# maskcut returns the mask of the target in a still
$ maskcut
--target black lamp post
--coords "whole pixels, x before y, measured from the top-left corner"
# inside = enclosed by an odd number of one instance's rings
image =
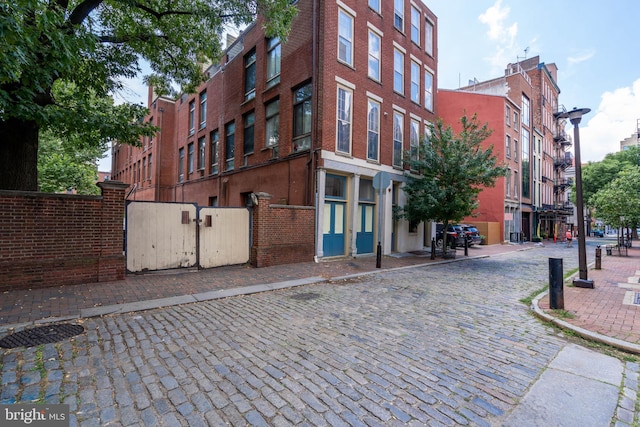
[[[586,288],[593,288],[594,284],[593,280],[589,280],[587,274],[586,249],[586,229],[584,221],[584,213],[582,183],[580,148],[579,129],[579,124],[583,115],[592,111],[588,108],[583,108],[579,109],[574,107],[571,111],[562,113],[557,116],[559,118],[568,118],[574,126],[575,162],[577,219],[578,234],[579,278],[574,278],[573,282],[574,286]]]

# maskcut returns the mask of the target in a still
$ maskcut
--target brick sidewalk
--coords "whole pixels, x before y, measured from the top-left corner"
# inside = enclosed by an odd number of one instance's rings
[[[628,250],[628,256],[607,255],[603,247],[601,269],[597,270],[591,265],[588,271],[588,278],[594,281],[594,289],[580,288],[564,285],[564,309],[575,317],[561,319],[571,324],[609,337],[640,345],[640,304],[634,304],[635,295],[640,295],[640,248],[635,247]],[[539,307],[549,314],[554,315],[553,311],[549,309],[549,295],[540,300]]]

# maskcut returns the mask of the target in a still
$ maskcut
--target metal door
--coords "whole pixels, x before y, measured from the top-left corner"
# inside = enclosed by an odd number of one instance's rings
[[[346,203],[342,202],[326,201],[324,207],[323,241],[323,252],[324,256],[333,256],[344,255],[345,237],[344,233],[345,215],[345,209]]]

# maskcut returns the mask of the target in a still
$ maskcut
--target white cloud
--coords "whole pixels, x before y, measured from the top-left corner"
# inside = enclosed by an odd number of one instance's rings
[[[637,79],[631,86],[619,88],[611,92],[606,92],[602,94],[600,103],[595,113],[580,130],[581,162],[602,160],[606,154],[620,151],[620,142],[629,137],[637,131],[637,124],[640,117],[640,79]],[[583,117],[583,123],[588,116]]]
[[[516,60],[519,49],[516,46],[516,39],[518,32],[518,24],[514,23],[509,25],[507,21],[510,11],[508,6],[502,7],[502,0],[496,0],[496,2],[478,17],[479,21],[489,26],[488,27],[487,34],[490,40],[495,41],[495,50],[492,56],[484,58],[491,64],[494,71],[503,70],[507,64]]]
[[[595,51],[591,50],[587,51],[583,51],[569,57],[567,59],[568,64],[571,65],[577,64],[588,60],[595,56]]]

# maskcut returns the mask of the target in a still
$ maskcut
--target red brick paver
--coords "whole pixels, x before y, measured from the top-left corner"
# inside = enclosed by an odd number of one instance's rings
[[[610,337],[636,344],[640,344],[640,305],[634,305],[624,304],[625,295],[629,292],[640,292],[639,278],[636,274],[640,269],[640,248],[629,248],[627,256],[612,255],[607,256],[603,247],[603,256],[600,270],[596,270],[593,265],[588,271],[588,278],[594,281],[594,289],[580,288],[564,285],[564,309],[576,317],[562,319],[571,324]],[[549,314],[554,315],[553,311],[549,309],[549,299],[548,295],[540,300],[539,307]],[[635,283],[638,289],[626,288],[619,284],[627,284],[630,277],[636,278]]]

